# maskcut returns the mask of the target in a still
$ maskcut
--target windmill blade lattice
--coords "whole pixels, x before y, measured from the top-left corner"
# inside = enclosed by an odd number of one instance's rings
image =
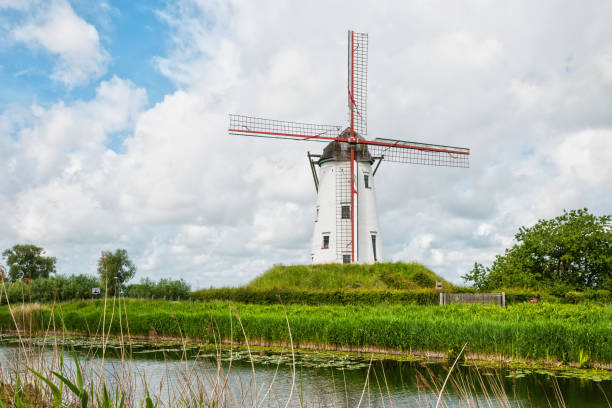
[[[413,164],[428,165],[433,166],[467,168],[469,167],[469,160],[470,150],[466,148],[429,144],[391,139],[378,138],[373,141],[362,141],[361,143],[367,144],[369,152],[374,156],[383,157],[385,161]]]
[[[368,35],[365,33],[357,33],[353,31],[349,31],[348,46],[348,89],[349,123],[356,133],[365,139],[367,136],[367,76],[368,54]]]
[[[229,134],[233,135],[244,136],[262,137],[282,139],[305,140],[311,140],[325,142],[336,140],[341,132],[341,126],[312,124],[252,117],[241,115],[230,114],[230,123]]]

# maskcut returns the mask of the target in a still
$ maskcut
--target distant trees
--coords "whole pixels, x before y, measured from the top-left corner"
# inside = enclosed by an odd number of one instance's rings
[[[98,278],[91,276],[81,275],[67,276],[58,275],[47,278],[41,278],[27,282],[23,280],[17,280],[6,285],[8,297],[10,302],[15,303],[23,301],[44,302],[62,301],[80,299],[90,299],[92,296],[92,288],[99,286]]]
[[[175,300],[188,299],[191,288],[183,279],[161,279],[157,282],[147,278],[142,279],[139,284],[126,285],[136,274],[136,268],[125,249],[118,249],[114,251],[103,251],[97,263],[97,276],[81,275],[64,276],[60,275],[49,276],[56,271],[55,266],[56,258],[44,256],[45,252],[42,248],[32,245],[16,245],[2,253],[8,267],[8,282],[5,283],[9,302],[35,301],[42,302],[63,301],[107,296],[111,297],[119,295],[131,297],[154,299],[168,299]],[[97,287],[101,290],[99,295],[92,295],[92,289]]]
[[[612,290],[612,217],[608,215],[597,217],[585,209],[566,211],[560,216],[547,220],[539,220],[533,227],[521,227],[515,236],[516,244],[505,251],[505,255],[498,255],[492,265],[488,269],[477,263],[472,270],[463,276],[464,280],[472,283],[477,289],[492,289],[506,287],[544,288],[562,285],[569,290],[593,288]]]
[[[174,280],[168,279],[160,279],[157,283],[148,278],[143,278],[139,284],[131,284],[126,287],[126,296],[133,298],[165,299],[178,300],[188,299],[191,288],[183,279]]]
[[[64,276],[57,275],[46,278],[42,278],[28,282],[20,279],[13,282],[6,282],[6,289],[10,303],[33,302],[56,302],[97,298],[105,297],[104,286],[100,284],[99,277],[83,275]],[[131,284],[126,286],[121,295],[134,298],[179,300],[188,299],[191,288],[184,280],[178,280],[162,279],[157,282],[145,278],[140,284]],[[101,286],[101,294],[96,296],[92,295],[92,288]],[[112,297],[116,293],[109,290],[108,296]],[[0,301],[5,304],[4,294]]]
[[[129,281],[136,274],[136,267],[129,258],[126,249],[118,249],[113,252],[109,251],[102,251],[102,254],[98,262],[97,271],[103,287],[108,287],[108,294],[114,294],[116,289],[116,284],[121,285]]]
[[[41,278],[48,278],[50,274],[56,272],[55,266],[56,262],[56,258],[52,257],[44,256],[45,252],[43,248],[38,247],[34,245],[14,245],[11,249],[7,249],[1,253],[9,269],[8,274],[9,281],[15,281],[18,279],[25,278],[34,280]]]

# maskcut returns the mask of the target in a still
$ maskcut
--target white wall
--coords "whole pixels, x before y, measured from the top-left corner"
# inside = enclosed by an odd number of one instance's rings
[[[343,258],[336,253],[336,172],[347,165],[347,161],[335,161],[331,160],[321,164],[318,174],[319,178],[319,188],[317,200],[318,216],[314,223],[314,228],[312,244],[312,263],[341,263]],[[357,186],[357,250],[357,263],[375,263],[371,235],[376,235],[376,243],[377,261],[381,262],[384,258],[383,245],[379,224],[376,203],[374,183],[370,162],[359,162],[357,168],[358,181]],[[322,249],[323,237],[324,233],[328,233],[330,237],[328,249]],[[370,188],[365,188],[364,174],[368,174],[370,178],[369,183]]]

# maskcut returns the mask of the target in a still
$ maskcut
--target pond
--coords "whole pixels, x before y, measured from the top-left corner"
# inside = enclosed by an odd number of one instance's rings
[[[163,406],[175,405],[182,401],[215,396],[220,405],[274,407],[284,407],[289,399],[289,406],[352,407],[420,407],[435,406],[439,390],[453,361],[399,361],[374,355],[296,351],[293,357],[291,350],[255,348],[250,352],[244,347],[216,347],[172,342],[132,343],[124,347],[112,341],[106,346],[103,364],[101,343],[75,338],[73,342],[86,378],[99,379],[103,370],[109,389],[120,383],[138,403],[145,394],[145,384],[151,395],[159,398]],[[443,397],[444,407],[495,407],[499,406],[526,407],[609,407],[608,399],[612,399],[612,373],[606,371],[567,369],[556,370],[506,366],[502,368],[490,364],[476,365],[472,363],[459,363],[452,372]],[[11,370],[21,370],[25,360],[24,349],[17,338],[4,336],[0,338],[0,363],[5,374]],[[33,356],[42,356],[47,365],[57,368],[59,348],[53,348],[53,341],[34,339],[25,346],[25,350],[37,350],[29,356],[30,364],[35,365]],[[75,368],[70,353],[65,350],[64,357],[65,372],[70,373]]]

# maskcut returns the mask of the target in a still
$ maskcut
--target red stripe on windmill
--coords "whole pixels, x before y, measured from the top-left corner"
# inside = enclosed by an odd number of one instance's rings
[[[470,149],[383,138],[367,140],[367,68],[368,34],[348,31],[348,127],[273,120],[231,114],[229,131],[231,135],[328,142],[321,155],[307,153],[317,193],[316,215],[312,247],[312,263],[371,263],[383,261],[384,257],[373,185],[372,180],[383,160],[394,162],[449,167],[469,167]]]

